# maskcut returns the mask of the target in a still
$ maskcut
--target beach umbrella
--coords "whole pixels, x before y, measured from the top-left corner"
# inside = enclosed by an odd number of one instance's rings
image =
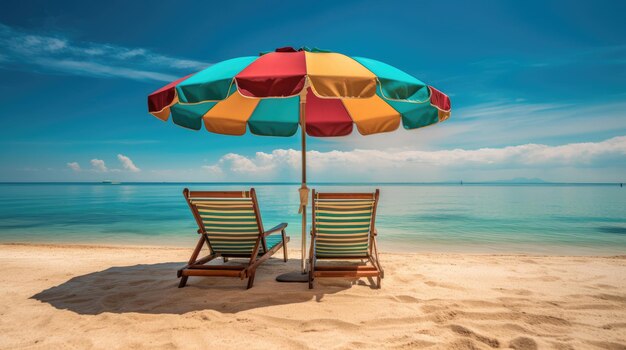
[[[175,125],[199,131],[203,125],[210,132],[229,135],[243,135],[249,130],[253,135],[291,137],[301,128],[302,170],[299,211],[302,215],[302,274],[306,269],[306,210],[308,199],[306,168],[306,135],[317,137],[337,137],[351,134],[355,124],[359,134],[366,135],[395,131],[401,125],[406,129],[416,129],[444,121],[450,116],[451,106],[448,96],[408,74],[390,65],[369,58],[355,57],[318,49],[284,47],[256,56],[239,57],[216,63],[205,69],[177,80],[148,95],[149,112],[165,122],[171,117]],[[295,274],[283,278],[306,280]]]

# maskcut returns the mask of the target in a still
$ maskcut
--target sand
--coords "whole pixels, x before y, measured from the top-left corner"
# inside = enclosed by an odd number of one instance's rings
[[[298,259],[285,264],[280,259],[271,259],[258,270],[254,288],[245,290],[245,281],[232,278],[190,278],[187,288],[178,289],[175,271],[189,255],[191,249],[18,244],[0,246],[0,348],[32,348],[36,349],[77,348],[115,349],[234,348],[320,348],[324,349],[375,348],[482,349],[503,348],[526,349],[626,349],[626,257],[581,257],[451,254],[381,254],[381,260],[387,272],[381,290],[372,289],[368,280],[319,279],[316,290],[309,290],[305,284],[279,284],[273,280],[277,274],[297,269]],[[299,256],[297,251],[290,252],[291,256]]]

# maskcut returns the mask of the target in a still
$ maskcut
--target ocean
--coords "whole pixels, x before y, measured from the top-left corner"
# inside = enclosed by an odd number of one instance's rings
[[[463,252],[501,254],[602,255],[626,254],[626,188],[613,184],[480,184],[310,184],[309,187],[322,191],[366,192],[379,188],[381,192],[377,221],[381,251],[406,252]],[[297,212],[299,199],[297,192],[299,184],[168,183],[2,183],[0,187],[0,242],[22,242],[131,245],[163,245],[192,248],[197,238],[195,223],[182,195],[183,188],[188,187],[193,190],[231,190],[256,189],[264,225],[269,228],[281,222],[287,222],[292,247],[299,248],[301,232],[300,216]]]

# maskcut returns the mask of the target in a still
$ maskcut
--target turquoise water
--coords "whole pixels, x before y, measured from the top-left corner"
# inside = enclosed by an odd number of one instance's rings
[[[395,184],[377,186],[381,191],[378,220],[379,243],[383,251],[419,252],[429,251],[450,252],[572,254],[626,254],[626,189],[615,185],[575,185],[541,184],[533,185],[475,184],[456,185],[442,184]],[[123,184],[119,185],[78,183],[70,184],[6,184],[0,184],[0,242],[49,242],[192,246],[197,238],[195,224],[182,195],[182,188],[201,189],[241,190],[252,186],[244,184]],[[296,184],[256,184],[264,225],[268,228],[282,221],[289,222],[288,232],[292,239],[291,246],[298,248],[300,239],[300,217],[297,213],[298,199]],[[325,191],[372,191],[376,185],[323,185],[310,186]]]

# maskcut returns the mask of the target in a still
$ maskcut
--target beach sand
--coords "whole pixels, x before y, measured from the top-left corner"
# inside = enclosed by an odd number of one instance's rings
[[[210,348],[219,349],[244,348],[321,348],[325,349],[368,348],[486,349],[497,348],[532,349],[626,349],[626,257],[578,257],[456,254],[381,254],[386,274],[381,290],[371,288],[369,280],[319,279],[315,290],[309,290],[306,284],[279,284],[273,280],[277,274],[297,269],[299,261],[294,259],[285,264],[279,258],[269,260],[258,270],[254,287],[246,291],[244,281],[233,278],[190,278],[187,288],[179,289],[175,272],[189,256],[191,249],[52,245],[0,244],[0,348],[89,348],[112,349]],[[297,257],[298,251],[290,251],[290,256]]]

